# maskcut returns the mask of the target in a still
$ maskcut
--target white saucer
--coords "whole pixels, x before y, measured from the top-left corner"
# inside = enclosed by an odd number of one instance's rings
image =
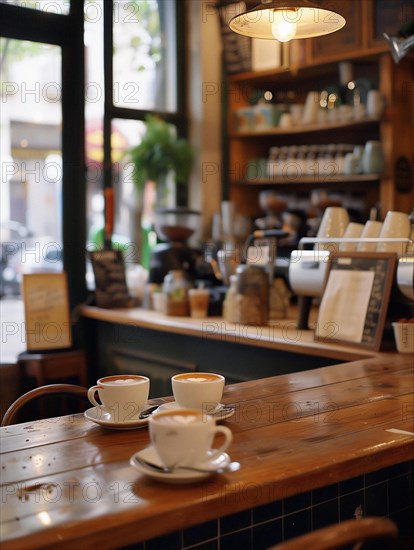
[[[128,430],[142,428],[148,424],[148,418],[123,421],[118,422],[111,420],[111,415],[108,413],[103,411],[97,407],[92,407],[84,412],[84,416],[89,420],[106,428],[114,429],[119,430]]]
[[[229,405],[219,404],[218,409],[211,415],[218,420],[223,420],[228,418],[234,415],[235,411],[235,406]],[[176,401],[164,403],[158,407],[157,412],[168,410],[172,410],[180,408]]]
[[[162,464],[153,446],[150,446],[132,455],[130,459],[130,465],[151,478],[161,480],[168,483],[189,483],[205,479],[216,474],[218,470],[226,466],[230,463],[230,458],[228,454],[223,452],[213,459],[203,462],[200,467],[212,470],[207,472],[200,472],[182,469],[170,472],[159,471],[149,465],[147,466],[141,462],[137,462],[135,457],[140,458],[162,468]],[[211,455],[214,451],[212,450],[207,453]]]

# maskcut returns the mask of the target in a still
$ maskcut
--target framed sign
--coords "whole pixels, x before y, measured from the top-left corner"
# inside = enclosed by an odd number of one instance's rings
[[[343,343],[347,343],[379,350],[381,343],[393,280],[395,276],[397,257],[395,253],[388,253],[340,252],[329,258],[330,267],[327,281],[320,305],[315,333],[315,340]]]
[[[127,286],[124,259],[121,251],[112,249],[90,252],[90,256],[92,264],[95,280],[95,299],[97,307],[108,308],[131,307],[137,303],[130,295]]]
[[[27,351],[35,351],[68,348],[72,346],[72,337],[67,280],[66,272],[60,273],[40,273],[23,275],[22,288],[25,312],[25,327]]]

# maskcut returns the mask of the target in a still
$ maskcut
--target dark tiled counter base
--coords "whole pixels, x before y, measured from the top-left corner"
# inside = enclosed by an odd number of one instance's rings
[[[414,507],[414,462],[407,462],[367,474],[292,497],[215,520],[131,547],[137,550],[158,550],[162,548],[170,550],[263,550],[276,543],[325,526],[355,517],[359,512],[364,516],[386,516],[394,520],[399,528],[402,541],[410,537]],[[407,541],[407,546],[402,542],[400,548],[409,548]]]

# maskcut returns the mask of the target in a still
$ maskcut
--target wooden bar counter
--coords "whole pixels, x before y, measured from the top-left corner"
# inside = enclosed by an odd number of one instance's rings
[[[85,318],[114,325],[143,329],[183,336],[200,338],[205,340],[238,344],[329,358],[345,361],[375,355],[367,350],[339,343],[315,340],[313,330],[300,330],[296,329],[297,309],[294,305],[289,310],[287,317],[283,319],[270,321],[268,325],[260,326],[252,326],[229,323],[221,317],[210,317],[199,319],[184,317],[169,316],[161,313],[140,308],[107,309],[90,306],[84,306],[80,312]],[[310,327],[316,324],[317,309],[313,309],[310,316]]]
[[[187,533],[195,525],[211,526],[232,516],[256,518],[274,508],[274,517],[284,515],[281,525],[277,518],[264,526],[268,527],[266,543],[255,539],[259,531],[250,523],[249,545],[239,544],[239,548],[263,548],[302,530],[289,521],[289,505],[302,495],[321,496],[324,490],[340,487],[348,480],[368,480],[378,472],[403,466],[403,488],[412,481],[411,462],[414,456],[413,356],[394,353],[379,353],[351,362],[225,386],[223,403],[235,404],[235,414],[223,422],[233,431],[234,439],[228,450],[231,460],[240,462],[240,469],[216,475],[204,480],[187,484],[170,484],[151,479],[129,465],[130,455],[150,445],[147,428],[126,431],[106,429],[86,419],[82,414],[1,428],[1,540],[3,550],[39,548],[118,548],[171,533]],[[361,515],[379,514],[369,498],[357,496]],[[353,505],[350,513],[341,511],[337,520],[348,519],[357,514]],[[147,548],[173,548],[166,543]],[[399,490],[399,502],[405,499],[405,490]],[[282,512],[277,508],[280,501],[285,503]],[[384,514],[392,516],[393,509],[387,508]],[[314,520],[304,530],[316,527]],[[378,488],[385,479],[376,480]]]

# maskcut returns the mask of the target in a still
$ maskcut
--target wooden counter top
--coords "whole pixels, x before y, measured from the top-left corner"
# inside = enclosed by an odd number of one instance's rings
[[[292,307],[287,318],[273,321],[265,326],[251,326],[234,324],[227,322],[221,317],[208,317],[204,319],[195,319],[188,317],[174,317],[140,308],[118,309],[106,309],[90,306],[85,306],[80,310],[83,316],[95,320],[144,328],[153,330],[180,334],[221,341],[261,347],[346,361],[378,356],[374,351],[353,346],[315,340],[313,330],[297,330],[296,325],[297,314],[296,308]],[[316,316],[314,311],[309,324],[315,321]]]
[[[414,458],[414,369],[412,356],[385,352],[377,356],[344,364],[226,386],[222,402],[235,404],[236,412],[224,423],[233,430],[234,439],[228,451],[232,460],[240,463],[240,470],[214,476],[201,482],[184,485],[172,485],[149,479],[129,465],[131,455],[149,445],[148,429],[125,431],[105,429],[77,415],[1,428],[2,499],[0,532],[3,550],[41,548],[112,548],[134,543],[304,492],[410,460]]]

